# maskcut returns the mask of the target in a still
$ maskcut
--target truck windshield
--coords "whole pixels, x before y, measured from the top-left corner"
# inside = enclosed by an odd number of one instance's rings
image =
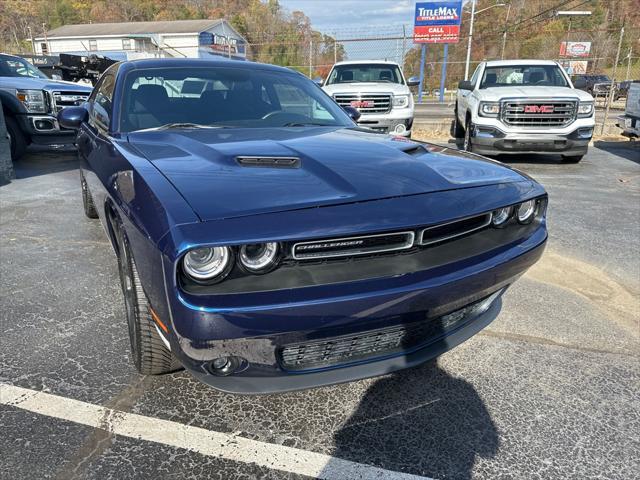
[[[358,64],[338,65],[334,67],[327,80],[326,85],[342,83],[364,82],[369,83],[377,83],[381,82],[403,84],[404,82],[398,66],[391,64]]]
[[[545,86],[568,87],[567,81],[560,68],[555,65],[519,65],[513,66],[488,67],[485,69],[479,89],[500,87],[521,86]]]
[[[0,76],[9,77],[21,77],[42,78],[44,79],[49,78],[40,71],[25,60],[19,58],[1,55],[0,56]]]
[[[256,68],[226,67],[161,68],[132,70],[126,77],[120,115],[120,132],[149,129],[168,128],[236,127],[249,128],[323,126],[355,126],[347,114],[311,81],[299,74],[269,71]]]

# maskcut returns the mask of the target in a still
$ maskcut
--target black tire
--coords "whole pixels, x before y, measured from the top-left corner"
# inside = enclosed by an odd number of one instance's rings
[[[85,215],[90,219],[94,219],[98,218],[98,214],[96,209],[90,192],[85,178],[81,169],[80,172],[80,176],[82,195],[83,206]]]
[[[469,118],[467,118],[464,131],[464,137],[463,150],[469,152],[473,152],[473,144],[472,140],[471,133],[474,127]]]
[[[28,143],[23,133],[20,129],[18,124],[13,117],[5,117],[7,132],[9,136],[10,148],[12,161],[16,162],[24,156]]]
[[[583,159],[583,155],[576,155],[574,156],[564,156],[562,157],[562,161],[563,163],[574,164],[578,163]]]
[[[464,138],[465,132],[464,128],[460,123],[458,120],[457,109],[457,107],[454,114],[454,119],[452,123],[451,133],[453,137],[457,139],[461,139]]]
[[[141,284],[135,263],[131,255],[127,238],[120,224],[116,229],[116,233],[118,244],[118,262],[121,284],[123,292],[131,347],[131,354],[134,365],[139,372],[146,375],[157,375],[169,373],[183,367],[165,345],[158,333],[150,313],[148,301]]]

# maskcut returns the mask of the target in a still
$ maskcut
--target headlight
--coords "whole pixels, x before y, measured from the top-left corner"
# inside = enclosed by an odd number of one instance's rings
[[[500,104],[497,102],[480,102],[479,114],[482,116],[488,116],[495,117],[499,115],[500,109]]]
[[[41,90],[26,90],[18,89],[16,93],[17,98],[21,101],[29,113],[47,113],[47,106],[45,100],[44,92]]]
[[[183,257],[183,264],[184,272],[196,282],[209,283],[220,281],[228,274],[232,266],[232,251],[227,247],[205,247],[203,248],[197,248],[190,251]]]
[[[518,222],[522,224],[526,224],[531,223],[535,215],[536,205],[536,200],[530,200],[525,202],[524,202],[518,206],[517,211],[517,218]]]
[[[393,106],[401,108],[406,107],[409,105],[409,95],[394,95],[393,100]]]
[[[505,207],[494,211],[492,214],[492,225],[499,228],[505,226],[507,222],[511,216],[512,208],[510,207]]]
[[[593,103],[591,102],[582,102],[579,104],[578,111],[578,116],[581,117],[589,117],[592,115],[593,111]]]
[[[278,243],[272,242],[265,243],[244,245],[240,248],[239,259],[241,265],[247,270],[252,273],[266,273],[277,265],[279,249]]]

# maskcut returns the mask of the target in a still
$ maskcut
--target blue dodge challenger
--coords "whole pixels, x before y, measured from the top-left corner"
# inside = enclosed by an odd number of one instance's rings
[[[502,293],[541,256],[547,237],[545,215],[548,198],[543,187],[527,176],[497,162],[444,147],[371,132],[354,124],[359,112],[339,106],[315,84],[296,72],[275,66],[225,60],[151,59],[118,63],[104,73],[86,104],[61,110],[59,120],[63,126],[76,129],[85,215],[100,219],[116,253],[124,296],[133,362],[142,374],[161,374],[183,367],[207,384],[224,391],[242,393],[276,392],[325,385],[379,375],[426,362],[461,343],[490,323],[500,311]]]

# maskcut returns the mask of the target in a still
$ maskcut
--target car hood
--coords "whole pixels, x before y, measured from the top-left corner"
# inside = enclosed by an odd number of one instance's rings
[[[502,99],[511,97],[518,98],[525,98],[529,99],[542,98],[548,99],[553,98],[575,98],[581,101],[593,101],[592,96],[588,93],[581,90],[565,87],[533,86],[515,86],[511,87],[495,87],[478,90],[481,99],[489,101],[498,101]]]
[[[0,77],[0,87],[19,89],[32,89],[58,91],[64,91],[85,92],[90,93],[93,87],[66,81],[48,79],[17,77]]]
[[[380,93],[405,94],[409,93],[409,89],[406,85],[387,82],[376,83],[368,82],[355,82],[353,83],[342,83],[327,85],[322,87],[325,92],[330,95],[341,93]]]
[[[367,133],[354,129],[327,127],[295,128],[145,131],[130,133],[127,140],[165,175],[203,221],[323,206],[367,201],[485,185],[523,181],[523,175],[496,162],[435,145],[421,144],[398,137]],[[267,167],[243,166],[237,160],[238,156],[277,157],[296,157],[300,162],[295,168],[278,166]]]

